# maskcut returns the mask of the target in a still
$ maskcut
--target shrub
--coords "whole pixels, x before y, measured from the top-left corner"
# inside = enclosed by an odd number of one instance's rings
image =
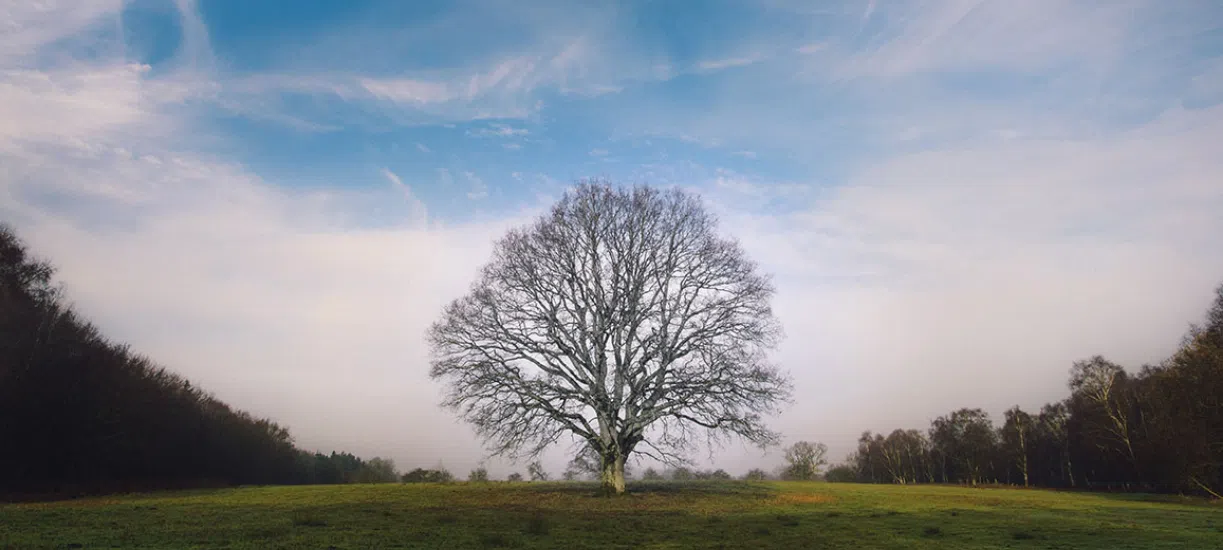
[[[453,475],[445,469],[440,467],[437,469],[427,469],[417,468],[403,475],[401,479],[403,483],[437,483],[450,482],[454,480]]]

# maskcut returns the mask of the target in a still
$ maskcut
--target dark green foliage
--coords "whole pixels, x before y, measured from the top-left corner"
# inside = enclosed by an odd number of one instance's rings
[[[241,484],[328,483],[350,481],[350,475],[360,469],[361,461],[346,454],[348,460],[304,453],[295,448],[288,430],[274,422],[235,410],[200,388],[109,339],[65,304],[50,265],[32,258],[12,230],[0,226],[0,449],[0,495],[46,493],[62,495]]]
[[[1099,355],[1073,363],[1069,384],[1071,395],[1063,402],[1046,404],[1035,415],[1014,407],[1006,411],[1002,426],[996,429],[981,409],[961,409],[934,420],[927,436],[915,430],[896,430],[886,437],[865,432],[846,465],[829,472],[829,480],[881,483],[943,483],[1027,485],[1117,491],[1178,492],[1222,497],[1223,489],[1223,363],[1223,285],[1217,289],[1203,326],[1193,326],[1174,355],[1158,365],[1147,365],[1133,373]]]
[[[293,482],[298,453],[287,430],[273,422],[236,411],[184,379],[102,336],[96,327],[81,318],[65,304],[52,280],[53,268],[30,257],[17,237],[8,228],[0,228],[0,438],[6,451],[0,454],[0,491],[70,493],[203,485]]]
[[[440,468],[434,469],[427,469],[417,468],[404,474],[400,480],[404,483],[445,483],[454,481],[454,476],[444,468]]]
[[[825,480],[829,482],[853,482],[857,480],[857,474],[853,467],[848,465],[836,465],[829,469],[825,474]]]
[[[730,474],[721,469],[715,470],[702,470],[691,472],[691,478],[689,479],[700,481],[722,481],[731,480],[732,478]]]
[[[354,481],[358,483],[392,483],[400,480],[400,476],[392,460],[378,457],[373,458],[362,462],[354,477]]]

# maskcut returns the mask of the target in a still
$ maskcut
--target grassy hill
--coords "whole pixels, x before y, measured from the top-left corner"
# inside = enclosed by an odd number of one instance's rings
[[[427,484],[266,487],[131,495],[56,502],[0,505],[0,548],[502,548],[1042,548],[1088,549],[1223,548],[1223,507],[1213,502],[1167,496],[1091,494],[1030,490],[812,483],[727,483],[635,484],[630,495],[618,498],[598,497],[595,485],[548,483]]]

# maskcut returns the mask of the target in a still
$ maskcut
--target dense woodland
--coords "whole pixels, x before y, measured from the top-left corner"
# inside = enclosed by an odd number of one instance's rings
[[[867,432],[860,437],[857,451],[827,474],[828,480],[882,483],[991,483],[1051,487],[1220,494],[1223,490],[1223,289],[1221,285],[1203,325],[1191,327],[1175,354],[1158,365],[1146,365],[1133,374],[1100,356],[1073,363],[1068,383],[1070,394],[1064,401],[1046,404],[1038,411],[1025,411],[1016,406],[1006,411],[998,427],[982,409],[960,409],[934,420],[928,430],[896,430],[886,435]]]
[[[200,388],[131,351],[127,346],[107,340],[97,328],[73,311],[54,282],[52,266],[33,257],[11,229],[0,227],[0,488],[0,494],[91,492],[238,484],[333,483],[380,480],[387,477],[387,461],[365,461],[345,453],[317,454],[296,449],[287,428],[232,408]]]

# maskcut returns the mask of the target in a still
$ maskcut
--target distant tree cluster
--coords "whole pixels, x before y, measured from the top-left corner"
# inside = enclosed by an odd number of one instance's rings
[[[53,279],[53,267],[32,257],[23,243],[8,227],[0,227],[0,448],[0,493],[75,493],[215,485],[250,484],[327,483],[384,479],[390,461],[365,463],[353,456],[312,454],[297,450],[287,429],[271,421],[235,410],[200,388],[131,351],[128,346],[111,341],[69,307]]]
[[[1206,493],[1218,497],[1223,490],[1223,290],[1220,286],[1204,325],[1191,327],[1176,354],[1157,365],[1146,365],[1134,375],[1099,355],[1073,364],[1068,385],[1072,394],[1063,401],[1044,405],[1038,412],[1030,413],[1016,407],[1007,410],[999,428],[982,409],[960,409],[934,420],[928,431],[896,430],[887,435],[863,433],[857,449],[845,463],[827,472],[829,481],[857,481],[879,483],[1000,483],[1033,486]]]
[[[454,481],[454,477],[449,471],[442,467],[431,469],[416,468],[402,475],[401,481],[405,483],[446,483]],[[484,471],[485,480],[487,480],[487,473]]]

